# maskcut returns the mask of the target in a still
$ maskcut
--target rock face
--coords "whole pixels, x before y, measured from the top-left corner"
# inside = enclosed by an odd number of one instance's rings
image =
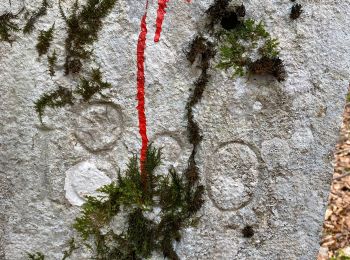
[[[305,1],[304,11],[299,19],[292,21],[289,16],[292,3],[288,1],[251,0],[246,2],[247,16],[264,22],[269,32],[280,40],[281,52],[288,76],[285,82],[280,83],[271,78],[257,77],[231,79],[231,74],[216,69],[213,63],[210,70],[210,81],[201,101],[195,108],[195,117],[203,136],[197,160],[201,175],[201,181],[206,187],[206,195],[199,226],[184,230],[182,241],[175,246],[181,259],[315,259],[319,246],[319,238],[332,172],[332,153],[337,139],[346,92],[349,84],[350,58],[350,2],[337,0]],[[93,65],[100,67],[106,80],[113,84],[113,88],[105,92],[109,101],[95,100],[56,110],[48,109],[44,118],[45,128],[40,124],[32,104],[42,93],[55,89],[58,84],[70,88],[76,79],[65,76],[60,68],[52,79],[47,72],[46,58],[39,59],[35,49],[37,30],[32,34],[18,37],[11,47],[8,43],[0,42],[1,84],[0,93],[1,129],[0,171],[0,260],[26,259],[26,252],[43,252],[48,259],[61,259],[73,232],[71,225],[83,200],[82,196],[91,193],[93,189],[114,179],[117,167],[124,169],[132,153],[139,153],[140,144],[136,106],[136,47],[140,20],[144,10],[144,1],[120,0],[104,22],[104,26],[94,47]],[[146,110],[149,138],[159,147],[164,146],[163,172],[172,164],[181,172],[185,167],[192,148],[186,136],[185,106],[193,84],[201,71],[195,66],[191,66],[186,59],[184,50],[204,23],[204,13],[212,0],[187,1],[169,1],[160,42],[153,43],[156,1],[150,2],[148,19],[149,29],[146,53]],[[54,4],[48,15],[38,20],[37,29],[49,29],[53,20],[61,37],[55,37],[53,47],[63,54],[64,22],[60,19],[58,7]],[[1,12],[20,9],[20,1],[12,1],[12,7],[6,0],[0,3]],[[89,254],[78,250],[70,259],[89,259]],[[27,1],[27,8],[34,8],[42,1]],[[59,57],[59,64],[65,62]]]

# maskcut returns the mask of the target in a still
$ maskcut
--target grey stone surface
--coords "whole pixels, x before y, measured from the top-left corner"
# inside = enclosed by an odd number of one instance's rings
[[[319,238],[332,172],[332,154],[337,138],[349,78],[350,60],[350,2],[342,0],[304,1],[304,12],[298,21],[288,19],[291,3],[287,0],[246,0],[247,16],[263,21],[273,36],[281,40],[281,56],[285,61],[288,78],[281,84],[268,77],[231,79],[229,74],[212,68],[209,72],[212,76],[203,98],[195,109],[195,120],[199,123],[204,138],[197,158],[201,172],[201,180],[206,186],[206,203],[200,213],[202,217],[198,227],[185,229],[184,238],[176,247],[181,259],[315,259],[319,246]],[[103,172],[105,180],[114,178],[115,166],[124,169],[131,154],[140,151],[136,106],[136,47],[140,18],[143,13],[144,1],[120,0],[108,18],[95,46],[91,65],[100,66],[106,79],[113,84],[113,88],[105,93],[109,98],[108,103],[100,104],[98,98],[91,103],[55,110],[48,110],[44,119],[47,128],[41,127],[32,104],[43,93],[56,88],[57,83],[69,88],[74,85],[74,79],[63,76],[62,67],[52,79],[47,75],[47,60],[38,58],[35,48],[37,30],[29,36],[19,35],[13,46],[0,41],[0,122],[0,259],[12,260],[25,259],[25,252],[43,251],[48,259],[61,259],[63,250],[67,249],[69,239],[73,233],[71,225],[80,208],[70,203],[64,188],[68,173],[87,162],[94,164],[94,172]],[[212,0],[187,1],[170,1],[160,43],[154,44],[153,39],[157,1],[150,1],[148,21],[149,31],[146,54],[146,95],[149,138],[164,148],[165,156],[164,169],[172,164],[180,171],[184,169],[191,149],[186,137],[185,105],[194,81],[201,71],[195,66],[190,67],[185,58],[184,50],[197,32],[202,28],[204,13]],[[54,46],[59,54],[63,53],[64,35],[63,22],[54,3],[49,15],[40,19],[36,29],[47,29],[54,20],[59,34],[54,40]],[[7,0],[0,2],[0,11],[20,9],[22,1],[13,0],[11,9]],[[241,231],[247,225],[252,226],[255,234],[252,238],[244,238]],[[77,251],[70,259],[89,259],[88,252]],[[41,2],[25,0],[27,8],[33,8]],[[83,184],[79,183],[76,191],[80,192]],[[108,119],[103,109],[112,116]],[[65,1],[66,6],[74,1]]]

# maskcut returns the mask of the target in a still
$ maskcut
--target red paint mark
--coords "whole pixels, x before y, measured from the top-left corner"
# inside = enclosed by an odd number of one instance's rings
[[[137,105],[139,125],[139,131],[141,138],[141,142],[140,163],[141,175],[143,183],[146,186],[147,176],[143,169],[144,163],[146,159],[147,153],[148,142],[147,131],[147,123],[145,111],[145,52],[146,46],[147,28],[146,17],[147,19],[148,0],[146,0],[145,12],[141,20],[141,24],[140,26],[141,30],[138,38],[137,51],[137,95],[138,105]],[[158,7],[156,25],[156,32],[154,40],[155,42],[159,41],[165,14],[166,5],[169,0],[158,0]],[[191,2],[191,0],[187,0],[187,2]]]
[[[145,161],[147,152],[148,141],[147,132],[147,124],[145,112],[145,65],[144,67],[145,59],[146,38],[147,34],[147,23],[146,23],[148,4],[148,0],[146,3],[146,10],[142,18],[141,23],[141,29],[138,40],[137,49],[137,95],[138,105],[137,105],[139,125],[139,132],[141,136],[142,145],[141,149],[140,160],[141,175],[145,181],[146,177],[143,169],[143,165]]]
[[[167,2],[170,0],[158,0],[158,6],[156,24],[156,30],[154,40],[154,42],[158,42],[160,38],[160,35],[162,30],[162,26],[166,12],[165,10],[167,6]]]
[[[156,24],[156,30],[154,40],[154,42],[158,42],[159,41],[162,29],[162,26],[166,12],[167,3],[171,0],[158,0],[158,6]],[[192,0],[187,0],[188,3],[192,2],[190,1]]]

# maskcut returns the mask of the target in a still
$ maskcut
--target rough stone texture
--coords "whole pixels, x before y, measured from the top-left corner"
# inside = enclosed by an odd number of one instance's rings
[[[201,181],[207,186],[206,202],[201,212],[202,217],[199,227],[185,230],[183,240],[176,247],[181,259],[315,259],[319,246],[319,236],[332,172],[331,161],[340,123],[349,76],[350,38],[350,2],[341,0],[305,1],[303,15],[295,22],[289,19],[291,2],[287,0],[245,1],[248,17],[264,21],[272,35],[279,38],[281,43],[281,57],[285,60],[288,77],[287,82],[279,83],[270,78],[231,79],[227,73],[212,68],[209,72],[212,76],[203,98],[195,110],[195,119],[199,123],[204,138],[197,158],[201,172]],[[59,84],[68,87],[73,86],[74,79],[65,77],[61,68],[53,79],[48,76],[46,60],[37,58],[35,43],[38,29],[47,29],[55,19],[57,28],[63,27],[56,4],[51,8],[50,15],[40,19],[35,32],[28,36],[19,35],[12,47],[6,43],[0,42],[1,85],[0,92],[1,129],[0,146],[0,259],[25,259],[25,252],[43,251],[49,259],[60,259],[73,232],[70,226],[79,210],[78,206],[71,205],[64,189],[72,170],[87,162],[92,165],[94,174],[104,172],[103,180],[114,179],[116,166],[124,169],[129,157],[140,150],[135,96],[136,92],[136,46],[140,19],[144,9],[144,1],[120,0],[106,21],[95,48],[92,65],[100,66],[106,79],[114,85],[112,90],[104,92],[110,99],[102,104],[97,97],[94,102],[56,110],[48,110],[44,119],[46,127],[40,125],[32,104],[43,93],[53,89]],[[149,136],[157,145],[164,146],[165,160],[162,171],[172,164],[180,171],[184,169],[191,149],[186,137],[185,105],[194,81],[200,73],[199,69],[187,63],[184,52],[194,35],[202,28],[204,12],[213,1],[209,0],[193,1],[175,1],[170,1],[161,40],[158,44],[152,43],[157,2],[151,0],[148,19],[149,27],[146,68],[147,78],[146,98]],[[53,42],[59,54],[63,52],[64,31],[60,30]],[[252,226],[255,235],[251,238],[243,237],[241,230],[247,225]],[[77,251],[70,259],[89,259],[88,253]],[[22,1],[12,0],[11,10],[19,10]],[[9,9],[9,1],[0,1],[1,12]],[[26,1],[27,8],[35,8],[41,1]],[[79,193],[84,184],[74,186]],[[65,1],[66,6],[74,1]],[[60,65],[64,60],[60,54]]]

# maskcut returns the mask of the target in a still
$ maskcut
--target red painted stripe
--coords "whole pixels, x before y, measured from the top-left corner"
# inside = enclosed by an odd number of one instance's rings
[[[147,23],[146,23],[148,4],[148,0],[146,0],[146,9],[144,14],[141,20],[141,24],[140,26],[141,30],[139,35],[137,47],[137,95],[138,105],[137,105],[139,125],[139,131],[141,138],[140,166],[141,171],[141,175],[144,182],[146,181],[146,174],[143,170],[143,166],[146,159],[148,143],[147,130],[147,123],[145,111],[145,55],[147,32]],[[154,41],[157,42],[159,41],[165,14],[166,5],[169,0],[158,0],[158,7],[156,25],[156,31]],[[186,1],[191,2],[191,0]]]
[[[147,16],[148,0],[146,3],[146,9],[145,13],[142,18],[141,23],[141,29],[138,40],[137,49],[137,95],[138,105],[137,105],[139,125],[139,132],[141,136],[142,146],[141,148],[140,159],[141,175],[143,175],[143,164],[146,158],[148,142],[147,131],[147,122],[145,112],[145,55],[146,43],[147,29],[147,25],[146,20]],[[145,180],[146,176],[143,176]]]
[[[158,42],[159,41],[162,29],[162,26],[166,12],[167,3],[171,0],[158,0],[158,6],[156,24],[156,30],[154,40],[154,42]],[[192,0],[187,0],[188,3],[192,2],[190,1]]]
[[[167,6],[167,2],[170,0],[158,0],[158,6],[156,24],[156,30],[154,40],[154,42],[158,42],[159,41],[162,29],[162,26],[166,12],[165,10]]]

